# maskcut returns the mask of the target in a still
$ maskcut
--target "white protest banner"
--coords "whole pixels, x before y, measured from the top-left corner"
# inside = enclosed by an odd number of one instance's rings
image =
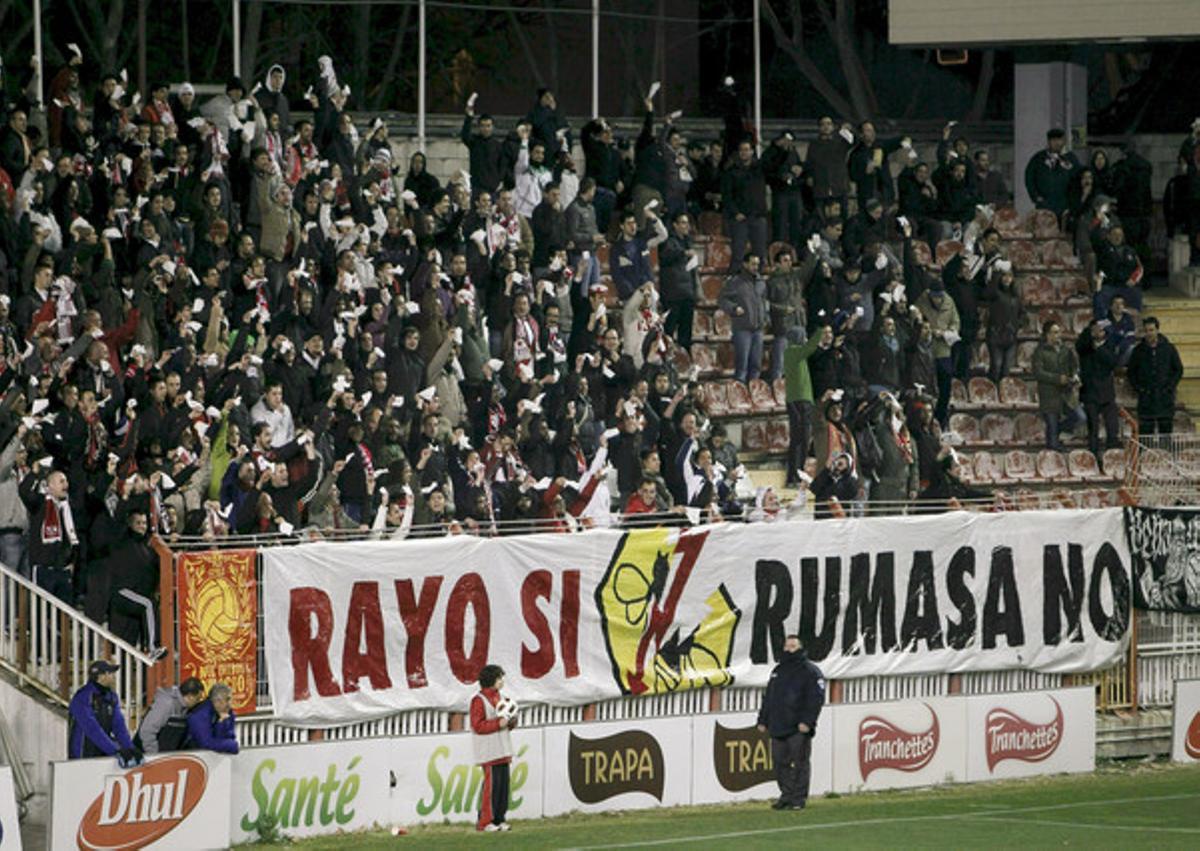
[[[53,849],[102,849],[167,848],[184,851],[229,847],[230,841],[230,778],[232,757],[218,753],[173,753],[149,759],[142,766],[122,770],[113,757],[53,762],[51,813],[49,847]]]
[[[763,800],[779,796],[779,791],[775,777],[771,749],[771,739],[767,734],[758,732],[755,713],[702,714],[693,718],[693,804],[722,803],[745,800]],[[812,743],[810,762],[810,798],[823,795],[832,789],[833,729],[834,706],[826,706],[821,714]]]
[[[1091,772],[1095,766],[1095,688],[1090,686],[1039,692],[1018,692],[983,695],[960,698],[967,703],[967,781],[976,781],[1069,772]]]
[[[663,718],[544,727],[545,793],[545,815],[550,816],[574,811],[593,812],[691,804],[692,719]]]
[[[1173,716],[1172,760],[1179,762],[1200,762],[1200,679],[1176,680]]]
[[[7,766],[0,766],[0,851],[22,851],[22,842],[11,767]]]
[[[245,749],[233,759],[230,818],[233,842],[257,840],[261,829],[273,827],[290,837],[303,837],[389,825],[392,821],[388,749],[391,741],[355,740],[343,742],[315,742],[274,747]]]
[[[393,794],[393,821],[401,824],[475,821],[479,809],[483,778],[482,771],[475,763],[470,733],[456,733],[431,736],[406,737],[389,741],[387,751],[390,768],[396,784]],[[543,730],[518,728],[511,733],[514,755],[510,768],[509,817],[515,819],[534,819],[543,816]]]
[[[844,792],[933,785],[944,782],[963,782],[967,774],[967,730],[965,701],[957,696],[881,703],[846,704],[833,706],[833,789]]]
[[[522,703],[580,704],[627,694],[662,694],[703,687],[764,685],[787,633],[797,632],[826,678],[1017,669],[1062,673],[1092,671],[1115,663],[1127,647],[1132,591],[1120,509],[980,514],[961,512],[931,516],[619,531],[481,539],[464,536],[405,542],[322,543],[264,549],[263,603],[266,659],[275,714],[289,723],[314,726],[349,722],[411,708],[465,709],[484,663],[504,666],[509,690]]]

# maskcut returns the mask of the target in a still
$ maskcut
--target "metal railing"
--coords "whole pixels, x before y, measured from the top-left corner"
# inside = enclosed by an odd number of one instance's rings
[[[20,686],[28,686],[59,705],[67,705],[75,691],[87,682],[89,665],[96,659],[107,659],[117,665],[115,690],[131,727],[136,723],[156,681],[154,660],[6,566],[0,564],[0,666],[14,674]]]

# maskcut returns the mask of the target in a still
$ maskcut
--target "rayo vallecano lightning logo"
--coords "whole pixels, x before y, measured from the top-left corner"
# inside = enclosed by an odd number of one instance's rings
[[[709,532],[689,534],[675,530],[657,529],[633,531],[622,538],[595,595],[614,676],[624,694],[663,693],[708,686],[724,687],[734,682],[728,671],[735,631],[741,615],[723,584],[708,588],[703,575],[695,575],[697,562]]]

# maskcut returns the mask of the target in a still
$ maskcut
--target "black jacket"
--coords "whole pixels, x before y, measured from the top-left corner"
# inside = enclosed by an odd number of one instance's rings
[[[798,725],[804,722],[809,728],[809,735],[814,736],[818,719],[825,701],[825,681],[821,670],[807,658],[803,651],[786,653],[771,673],[757,721],[759,725],[765,726],[772,737],[785,738],[799,732]]]
[[[1135,346],[1128,365],[1128,377],[1138,394],[1138,415],[1145,417],[1170,417],[1174,414],[1176,388],[1183,375],[1183,367],[1177,349],[1160,332],[1157,346],[1151,347],[1144,341]]]
[[[465,115],[459,138],[469,150],[469,172],[474,185],[477,189],[495,193],[501,185],[505,177],[507,162],[503,139],[494,134],[486,138],[481,135],[472,133],[473,117]]]
[[[1080,361],[1080,375],[1082,384],[1080,394],[1081,402],[1101,405],[1105,405],[1115,401],[1113,374],[1119,360],[1114,340],[1110,338],[1100,346],[1095,346],[1090,327],[1083,330],[1076,341],[1076,348]]]
[[[660,289],[664,302],[695,301],[698,287],[698,278],[696,269],[688,270],[687,265],[690,259],[686,253],[693,248],[689,237],[681,237],[673,232],[659,249],[660,273]]]
[[[762,167],[758,160],[753,160],[745,167],[735,160],[724,172],[721,191],[723,203],[728,215],[744,214],[747,218],[765,217],[767,213],[766,190],[766,183]]]

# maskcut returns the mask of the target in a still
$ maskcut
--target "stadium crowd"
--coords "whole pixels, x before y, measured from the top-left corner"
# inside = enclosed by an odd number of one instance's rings
[[[821,517],[873,504],[899,512],[907,501],[990,498],[961,481],[948,427],[952,379],[971,375],[974,342],[986,339],[993,381],[1012,370],[1023,306],[991,217],[1010,192],[984,151],[947,126],[934,161],[921,161],[909,138],[880,139],[871,121],[852,127],[823,117],[803,156],[792,132],[764,141],[761,158],[734,91],[722,139],[689,141],[647,98],[641,134],[626,143],[600,118],[578,128],[584,163],[572,159],[576,132],[547,89],[514,128],[501,128],[469,99],[461,131],[470,167],[442,185],[419,152],[397,163],[383,121],[359,128],[328,56],[303,92],[275,65],[260,84],[231,79],[223,93],[201,103],[190,84],[132,92],[123,74],[85,82],[83,57],[74,51],[40,96],[29,87],[7,103],[0,141],[0,393],[0,559],[126,637],[152,644],[158,560],[149,536],[301,535],[311,530],[354,530],[384,538],[572,530],[593,526]],[[1117,440],[1113,370],[1127,367],[1145,426],[1170,430],[1180,358],[1149,317],[1137,342],[1147,207],[1148,165],[1132,152],[1113,165],[1099,152],[1084,169],[1054,130],[1024,174],[1032,198],[1061,217],[1094,274],[1096,320],[1074,341],[1050,323],[1032,362],[1049,446],[1085,418],[1093,452]],[[784,379],[790,430],[786,477],[800,495],[785,505],[772,489],[754,489],[723,426],[710,415],[698,370],[687,366],[703,261],[697,220],[719,213],[733,253],[718,305],[731,322],[736,380]],[[930,259],[941,239],[960,239],[964,249],[938,270]],[[604,252],[617,300],[601,278]]]

